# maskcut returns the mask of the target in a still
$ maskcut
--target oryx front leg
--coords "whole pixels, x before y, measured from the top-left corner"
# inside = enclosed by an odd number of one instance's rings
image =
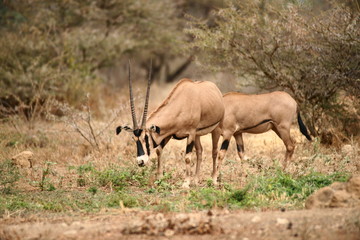
[[[162,152],[165,146],[171,138],[172,137],[166,137],[156,149],[157,159],[157,179],[161,179],[163,176],[163,165],[161,159]]]
[[[220,128],[216,128],[212,133],[212,150],[213,168],[213,176],[216,171],[216,163],[218,152],[218,143],[221,133],[221,132]]]
[[[200,140],[200,136],[196,136],[195,141],[195,146],[197,159],[195,175],[194,180],[194,184],[198,184],[199,179],[199,175],[202,161],[202,155],[203,149]]]
[[[229,144],[231,135],[229,136],[223,137],[222,145],[221,146],[217,159],[217,165],[215,170],[212,175],[213,181],[214,184],[217,185],[217,180],[222,163],[223,160],[226,154]]]
[[[186,176],[184,182],[182,186],[184,188],[188,188],[190,187],[191,177],[191,155],[194,145],[195,136],[194,135],[190,135],[187,139],[187,143],[185,156],[186,172]]]

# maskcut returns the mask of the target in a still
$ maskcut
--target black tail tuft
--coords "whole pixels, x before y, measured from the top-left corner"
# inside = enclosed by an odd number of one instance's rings
[[[308,132],[306,127],[301,118],[300,113],[298,113],[298,122],[300,130],[301,133],[310,141],[312,140]]]

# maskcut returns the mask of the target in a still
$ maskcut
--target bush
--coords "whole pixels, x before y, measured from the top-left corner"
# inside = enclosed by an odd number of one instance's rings
[[[359,81],[360,75],[359,67],[360,61],[360,27],[359,23],[360,12],[357,7],[347,3],[352,1],[341,2],[333,1],[327,7],[315,8],[315,1],[287,1],[283,0],[273,1],[249,0],[241,1],[229,0],[226,8],[217,9],[213,14],[214,24],[209,24],[201,22],[193,23],[188,32],[193,35],[194,41],[190,43],[191,50],[197,50],[198,60],[204,65],[216,70],[230,71],[236,74],[244,85],[254,82],[266,90],[279,89],[289,91],[299,104],[312,135],[321,135],[331,127],[346,133],[354,134],[348,127],[354,125],[358,118],[360,87]]]
[[[125,56],[139,57],[140,66],[152,56],[158,58],[154,63],[154,72],[158,71],[167,61],[177,55],[178,43],[183,37],[177,6],[173,1],[121,0],[109,1],[95,0],[90,3],[79,0],[70,1],[60,0],[51,1],[45,0],[33,1],[25,0],[20,3],[11,1],[0,1],[0,80],[0,118],[13,114],[22,114],[26,120],[42,117],[52,109],[53,102],[65,102],[77,107],[86,92],[93,92],[98,89],[99,83],[103,80],[98,76],[99,71],[112,66]]]

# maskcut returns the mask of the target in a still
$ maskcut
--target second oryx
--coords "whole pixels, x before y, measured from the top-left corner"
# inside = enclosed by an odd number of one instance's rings
[[[195,145],[197,159],[195,177],[196,183],[199,175],[202,158],[202,148],[200,140],[200,136],[212,133],[213,143],[213,161],[215,164],[217,153],[217,145],[219,137],[219,131],[217,128],[224,115],[224,107],[222,94],[214,83],[206,81],[200,81],[194,82],[189,79],[181,79],[172,90],[168,96],[160,105],[157,109],[150,114],[149,118],[147,118],[148,105],[150,86],[150,75],[149,78],[142,122],[139,127],[136,119],[130,74],[130,64],[129,66],[129,82],[130,100],[133,123],[133,128],[126,126],[120,126],[116,128],[117,135],[124,129],[133,133],[137,149],[137,162],[139,166],[143,166],[148,163],[151,150],[155,149],[158,160],[157,170],[158,178],[162,176],[163,166],[161,159],[162,150],[171,138],[178,139],[183,139],[187,138],[185,157],[186,171],[186,177],[182,187],[187,188],[190,186],[191,172],[191,153]]]
[[[312,140],[301,118],[299,108],[296,102],[288,93],[280,91],[275,92],[255,95],[249,95],[236,92],[231,92],[224,95],[225,112],[223,121],[219,124],[219,128],[223,137],[221,148],[217,160],[217,165],[213,169],[213,181],[216,182],[219,170],[229,145],[230,138],[233,136],[236,141],[238,155],[242,161],[244,158],[244,146],[242,133],[251,133],[256,134],[263,133],[269,130],[273,130],[282,140],[286,148],[285,160],[283,164],[284,169],[291,158],[293,154],[295,146],[290,134],[290,127],[295,118],[297,119],[300,131],[308,140]]]

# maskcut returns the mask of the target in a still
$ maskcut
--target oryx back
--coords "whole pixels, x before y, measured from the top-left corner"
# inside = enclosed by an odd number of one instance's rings
[[[297,103],[290,95],[285,92],[280,92],[279,91],[270,93],[254,95],[248,95],[235,92],[228,93],[224,95],[225,115],[222,128],[236,128],[235,132],[262,133],[270,129],[271,127],[270,123],[275,123],[290,127],[291,124],[296,116],[297,110]]]
[[[147,126],[155,125],[161,127],[160,135],[164,135],[162,137],[173,135],[180,138],[188,136],[192,132],[196,131],[196,135],[204,135],[214,130],[222,119],[224,114],[224,107],[222,95],[220,91],[213,82],[202,81],[194,82],[189,79],[182,79],[174,88],[169,95],[163,102],[150,116],[147,121]]]

